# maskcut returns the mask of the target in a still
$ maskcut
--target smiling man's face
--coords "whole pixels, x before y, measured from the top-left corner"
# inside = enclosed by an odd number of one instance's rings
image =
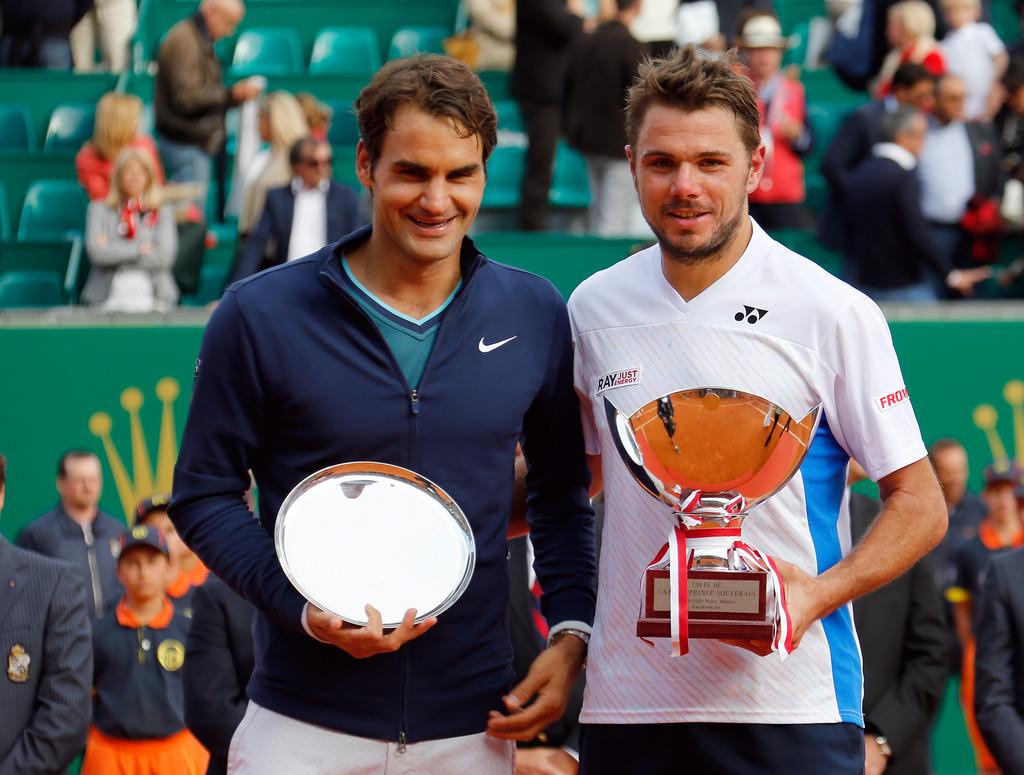
[[[763,146],[751,155],[742,142],[735,116],[728,109],[715,106],[689,112],[656,103],[648,109],[638,130],[636,144],[627,151],[644,215],[657,237],[666,258],[690,264],[717,258],[736,238],[741,224],[748,214],[747,195],[757,187],[763,170],[764,158]]]
[[[382,237],[406,257],[419,262],[435,262],[458,258],[462,241],[479,210],[484,190],[485,178],[482,144],[478,135],[463,136],[451,119],[434,116],[413,105],[403,105],[396,112],[381,144],[379,156],[373,164],[368,149],[360,142],[356,163],[359,179],[373,193],[373,226],[375,238]]]

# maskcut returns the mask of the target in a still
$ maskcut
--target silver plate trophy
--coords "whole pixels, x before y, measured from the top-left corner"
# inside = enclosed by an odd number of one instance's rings
[[[796,473],[808,450],[816,429],[820,405],[798,420],[772,401],[750,393],[715,387],[677,391],[651,400],[627,417],[605,397],[605,413],[618,453],[637,482],[651,495],[670,507],[674,524],[668,542],[645,569],[641,582],[641,612],[637,624],[638,637],[672,637],[674,656],[688,652],[688,638],[706,638],[768,641],[785,657],[791,648],[781,579],[771,558],[742,540],[741,528],[751,509],[780,490]]]
[[[416,623],[440,614],[454,604],[468,585],[475,566],[475,544],[470,524],[458,504],[438,486],[417,473],[398,466],[374,462],[353,462],[327,467],[307,477],[291,491],[280,508],[275,530],[275,545],[281,565],[292,584],[313,604],[351,624],[364,625],[369,621],[364,608],[368,603],[380,611],[384,628],[398,627],[408,609],[416,609]]]

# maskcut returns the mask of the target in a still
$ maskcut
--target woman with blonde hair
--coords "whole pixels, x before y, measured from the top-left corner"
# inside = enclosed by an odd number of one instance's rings
[[[106,199],[110,189],[110,180],[115,161],[122,150],[129,147],[142,150],[149,155],[158,183],[163,184],[164,174],[153,138],[140,133],[143,105],[140,97],[116,92],[108,92],[102,96],[97,104],[93,138],[82,146],[75,159],[77,178],[91,200]]]
[[[137,312],[166,311],[176,304],[179,293],[171,272],[177,249],[177,235],[174,210],[164,202],[151,156],[139,148],[125,148],[115,160],[109,193],[105,199],[92,200],[88,208],[86,230],[86,249],[91,265],[89,276],[81,295],[83,303],[108,311]]]
[[[904,0],[890,7],[887,18],[886,36],[891,48],[884,60],[873,90],[876,97],[885,97],[890,93],[893,75],[899,66],[908,62],[920,64],[934,76],[944,75],[946,68],[945,58],[935,38],[936,21],[934,11],[925,0]]]
[[[294,176],[289,161],[289,152],[295,142],[309,134],[309,128],[305,114],[297,99],[290,92],[276,91],[267,95],[261,104],[258,116],[260,138],[270,146],[267,152],[257,155],[252,161],[244,176],[238,227],[239,235],[246,235],[256,225],[262,212],[267,190],[287,185]]]

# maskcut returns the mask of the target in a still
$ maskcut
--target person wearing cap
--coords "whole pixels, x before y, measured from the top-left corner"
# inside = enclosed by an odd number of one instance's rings
[[[89,732],[81,775],[103,775],[120,772],[157,772],[163,775],[189,775],[205,771],[210,757],[184,724],[182,674],[189,621],[176,610],[165,592],[172,573],[167,541],[156,528],[136,524],[122,539],[116,572],[126,592],[116,608],[93,624],[94,686],[93,724]]]
[[[981,736],[974,713],[974,699],[976,636],[974,626],[974,602],[985,581],[985,577],[993,559],[1024,545],[1024,525],[1017,505],[1016,490],[1021,481],[1022,470],[1015,461],[997,461],[985,469],[985,485],[982,495],[989,512],[979,525],[977,535],[961,547],[955,556],[956,581],[944,594],[953,606],[956,635],[963,648],[961,699],[965,720],[975,753],[979,771],[997,771],[998,767]]]
[[[209,576],[209,570],[192,550],[183,542],[167,512],[167,507],[170,501],[170,494],[155,494],[139,503],[136,509],[136,524],[142,524],[157,529],[165,539],[168,546],[172,579],[166,591],[177,611],[188,619],[192,619],[192,600],[194,588],[204,584]]]
[[[781,69],[783,54],[788,45],[777,19],[772,13],[754,12],[742,25],[738,43],[758,93],[761,118],[761,137],[766,149],[764,172],[756,189],[749,194],[750,215],[764,229],[787,229],[808,227],[809,217],[803,205],[805,199],[804,168],[801,155],[809,151],[812,137],[806,123],[806,104],[803,85],[789,77]]]

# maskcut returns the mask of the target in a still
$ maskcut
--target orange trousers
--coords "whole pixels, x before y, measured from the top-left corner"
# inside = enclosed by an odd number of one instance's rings
[[[101,732],[95,727],[90,727],[81,775],[203,775],[208,767],[209,754],[187,728],[167,738],[148,740],[130,740],[112,737]]]
[[[977,723],[974,707],[975,685],[975,664],[976,642],[973,637],[964,647],[963,652],[961,689],[960,694],[962,710],[968,734],[974,749],[977,767],[982,771],[998,771],[998,765],[984,741]]]

